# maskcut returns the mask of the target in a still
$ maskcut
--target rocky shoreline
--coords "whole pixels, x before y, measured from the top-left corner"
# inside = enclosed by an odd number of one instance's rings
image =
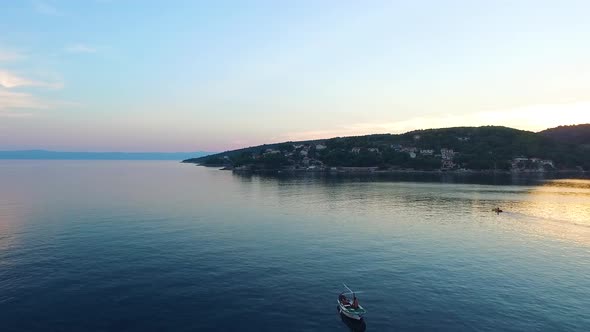
[[[255,169],[244,167],[239,167],[235,168],[230,166],[218,165],[208,165],[194,164],[200,166],[238,173],[249,174],[269,174],[273,173],[290,174],[314,173],[327,174],[446,174],[467,175],[471,174],[482,175],[544,175],[588,175],[590,172],[582,170],[552,170],[548,171],[534,170],[517,171],[501,170],[473,170],[465,169],[441,170],[390,169],[379,169],[379,167],[340,167],[318,168],[301,168],[297,169],[291,168],[269,169]]]

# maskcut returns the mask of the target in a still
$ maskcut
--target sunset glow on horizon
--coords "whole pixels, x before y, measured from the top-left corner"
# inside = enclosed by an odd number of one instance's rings
[[[243,2],[223,1],[212,3],[177,1],[146,4],[142,1],[40,1],[6,2],[0,13],[0,81],[0,150],[39,149],[70,151],[218,151],[275,142],[382,133],[401,133],[413,130],[445,127],[495,125],[533,131],[564,125],[590,123],[590,19],[590,1],[497,1],[488,3],[467,1],[303,1],[291,3],[261,1]]]

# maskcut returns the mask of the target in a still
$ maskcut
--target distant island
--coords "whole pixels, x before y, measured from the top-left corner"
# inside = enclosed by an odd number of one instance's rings
[[[48,160],[180,160],[197,156],[198,157],[212,154],[208,152],[174,152],[170,153],[166,152],[67,152],[40,150],[17,150],[15,151],[0,151],[0,159],[32,159],[39,160],[43,159]]]
[[[554,128],[537,133],[498,126],[462,127],[422,130],[413,131],[402,134],[379,134],[260,145],[196,158],[187,159],[182,162],[246,172],[273,171],[332,171],[337,172],[372,171],[432,171],[535,172],[568,171],[584,172],[590,170],[590,125],[580,125]]]

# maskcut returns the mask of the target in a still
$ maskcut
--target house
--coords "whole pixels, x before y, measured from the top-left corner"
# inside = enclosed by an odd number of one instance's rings
[[[323,144],[316,144],[315,148],[319,151],[319,150],[323,150],[327,148],[327,146]]]
[[[457,139],[461,142],[466,142],[470,140],[470,137],[457,137]]]
[[[393,150],[398,152],[402,150],[402,145],[400,144],[393,144],[389,146],[392,148],[390,149],[394,149]]]
[[[379,149],[377,148],[369,148],[368,151],[376,153],[380,153]]]
[[[359,147],[355,147],[351,149],[351,152],[355,154],[359,154],[361,150],[361,148]]]
[[[441,158],[444,160],[452,160],[455,154],[455,152],[451,149],[442,148],[441,151]]]
[[[453,149],[449,149],[443,148],[439,151],[441,151],[441,169],[445,170],[449,169],[453,169],[455,166],[455,162],[454,164],[453,160],[455,153]]]
[[[403,152],[407,152],[408,153],[412,152],[416,152],[418,149],[415,147],[404,147],[399,151]]]
[[[426,156],[430,156],[434,155],[434,150],[430,149],[422,149],[421,151],[420,149],[420,154]]]
[[[308,155],[308,151],[306,150],[301,150],[300,153],[300,155],[306,157]]]
[[[276,154],[280,154],[281,152],[280,150],[272,149],[266,149],[264,153],[263,154],[263,155]]]
[[[454,162],[450,159],[443,159],[441,162],[441,169],[445,170],[449,169],[453,169],[455,166]]]
[[[416,134],[416,135],[413,136],[414,140],[416,140],[416,141],[421,139],[421,135]]]
[[[514,171],[538,171],[542,172],[548,169],[554,169],[555,167],[553,160],[545,160],[538,158],[533,158],[517,157],[512,160],[511,165],[511,169]]]
[[[530,163],[530,162],[529,158],[522,157],[513,158],[513,159],[511,163],[511,169],[514,170],[525,170]]]

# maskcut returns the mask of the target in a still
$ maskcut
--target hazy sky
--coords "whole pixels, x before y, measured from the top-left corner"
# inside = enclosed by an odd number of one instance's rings
[[[128,1],[124,0],[20,1],[3,1],[0,10],[0,149],[44,148],[57,150],[120,151],[215,151],[269,142],[372,133],[397,133],[414,129],[466,125],[503,125],[534,131],[559,125],[590,122],[590,1],[521,0],[499,1],[319,1]]]

